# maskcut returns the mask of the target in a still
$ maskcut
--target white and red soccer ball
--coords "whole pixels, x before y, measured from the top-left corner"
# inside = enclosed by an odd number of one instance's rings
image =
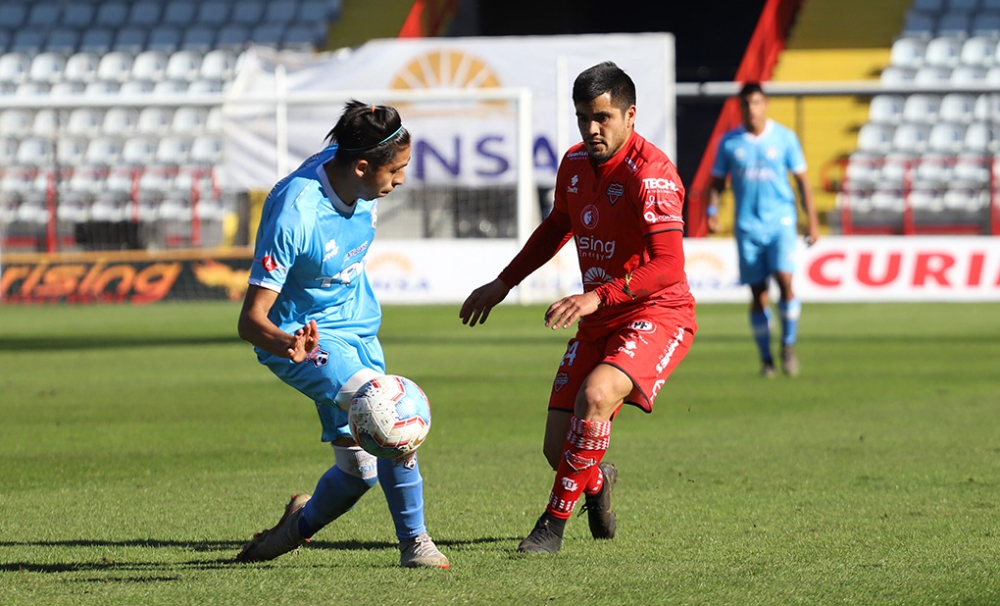
[[[410,379],[396,375],[382,375],[367,382],[354,394],[348,413],[349,426],[355,439],[364,450],[377,457],[396,459],[413,453],[425,440],[431,426],[431,412],[429,403],[422,389]]]

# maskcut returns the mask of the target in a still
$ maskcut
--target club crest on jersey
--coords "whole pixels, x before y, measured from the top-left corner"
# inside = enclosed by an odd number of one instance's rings
[[[307,358],[315,367],[319,368],[325,366],[329,360],[329,353],[324,350],[316,348],[308,354]]]
[[[275,259],[270,255],[265,255],[261,260],[261,265],[266,271],[271,272],[277,269],[278,265]]]
[[[599,212],[595,205],[587,205],[581,212],[581,221],[584,226],[589,229],[594,229],[597,225],[599,221]]]
[[[608,196],[610,204],[614,205],[623,194],[624,196],[625,190],[623,184],[616,182],[612,182],[609,186],[606,192]]]
[[[568,384],[569,380],[569,375],[565,372],[558,372],[553,383],[553,387],[554,391],[558,393],[564,386]]]

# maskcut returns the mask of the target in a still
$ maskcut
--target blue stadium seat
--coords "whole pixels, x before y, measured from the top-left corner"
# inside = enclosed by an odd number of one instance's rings
[[[27,6],[22,4],[11,4],[5,3],[0,5],[0,28],[11,30],[18,28],[25,22],[28,14]]]
[[[995,10],[983,11],[975,14],[970,32],[974,36],[990,36],[995,37],[1000,36],[1000,9],[993,9]]]
[[[195,19],[198,9],[197,3],[187,0],[170,0],[165,6],[162,18],[162,23],[182,27],[190,25]]]
[[[940,13],[946,8],[945,0],[913,0],[911,7],[916,10],[932,13]]]
[[[303,0],[300,4],[298,12],[296,16],[296,21],[301,24],[326,24],[328,20],[328,13],[327,2],[324,0]]]
[[[147,28],[140,26],[123,26],[118,29],[112,46],[112,50],[126,51],[134,53],[137,53],[146,47],[148,36]]]
[[[949,11],[941,15],[938,19],[936,29],[937,36],[964,36],[972,29],[972,14],[968,12]]]
[[[274,0],[268,3],[264,18],[264,22],[268,24],[288,24],[296,19],[299,8],[298,0]]]
[[[285,28],[284,25],[275,23],[265,23],[254,28],[251,34],[251,41],[257,45],[269,47],[279,48],[283,40]]]
[[[215,28],[201,25],[189,27],[185,32],[181,45],[181,49],[186,50],[195,50],[203,52],[208,51],[216,46],[216,37]]]
[[[110,51],[114,40],[114,30],[106,27],[89,27],[83,33],[78,47],[80,52],[90,52],[102,54]]]
[[[228,20],[232,3],[220,0],[210,0],[199,5],[198,12],[195,19],[195,23],[204,26],[220,26],[226,23]]]
[[[71,27],[57,27],[50,31],[46,40],[43,50],[63,53],[68,55],[76,51],[80,43],[81,37],[81,30]]]
[[[74,2],[66,5],[63,12],[61,20],[61,25],[77,28],[84,28],[88,26],[92,23],[96,12],[95,4]]]
[[[9,50],[15,52],[20,52],[33,55],[41,51],[45,42],[45,32],[41,29],[22,29],[15,32],[9,46]]]
[[[162,2],[158,0],[139,0],[132,4],[128,19],[128,24],[150,27],[157,25],[160,21],[162,9]]]
[[[181,48],[183,36],[181,29],[171,26],[161,25],[151,31],[147,44],[147,48],[151,50],[157,50],[169,53],[173,53]]]
[[[906,13],[902,35],[909,37],[924,37],[929,38],[934,34],[936,25],[936,15],[919,11],[911,10]]]
[[[25,25],[36,28],[48,28],[53,26],[59,22],[63,3],[51,1],[44,1],[42,2],[33,2],[30,7],[28,16]]]
[[[94,25],[115,28],[125,25],[127,21],[129,10],[129,4],[119,1],[113,1],[111,2],[104,2],[99,5],[94,20]]]
[[[234,7],[229,23],[250,27],[258,25],[264,18],[266,3],[262,0],[248,0],[237,3]]]
[[[972,11],[976,9],[979,3],[979,0],[947,0],[946,7],[947,5],[947,11]]]
[[[251,40],[251,31],[247,26],[236,24],[228,24],[219,29],[218,36],[214,45],[219,48],[242,49]]]
[[[325,41],[325,24],[319,23],[314,26],[292,24],[285,31],[281,43],[281,47],[285,49],[293,49],[306,51],[313,50],[322,46]]]
[[[0,53],[4,53],[8,51],[10,44],[12,40],[12,36],[11,32],[5,29],[0,28]]]

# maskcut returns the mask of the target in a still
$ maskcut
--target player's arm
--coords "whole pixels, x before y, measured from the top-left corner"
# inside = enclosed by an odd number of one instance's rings
[[[809,184],[807,174],[803,171],[798,173],[793,173],[800,195],[800,202],[807,219],[807,223],[806,244],[811,245],[817,241],[819,237],[819,224],[812,190]]]
[[[460,311],[460,316],[464,324],[471,326],[485,322],[491,310],[505,298],[511,289],[553,257],[569,239],[572,235],[569,215],[556,207],[535,230],[521,250],[495,280],[474,290],[464,302]]]
[[[287,358],[297,363],[305,360],[318,343],[318,330],[315,320],[311,320],[293,334],[285,333],[268,318],[268,313],[279,295],[276,291],[254,285],[249,285],[238,320],[238,333],[240,338],[276,356]]]
[[[710,233],[717,233],[719,230],[719,225],[718,212],[721,201],[721,196],[726,187],[726,179],[713,176],[710,182],[708,196],[708,202],[706,207],[707,225]]]

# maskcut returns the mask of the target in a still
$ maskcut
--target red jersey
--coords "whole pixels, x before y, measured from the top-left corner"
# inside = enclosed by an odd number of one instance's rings
[[[683,209],[684,189],[675,167],[666,154],[633,131],[623,149],[605,163],[594,167],[582,141],[569,149],[559,167],[556,184],[554,208],[568,215],[576,242],[584,292],[592,291],[601,285],[625,277],[650,260],[645,236],[662,231],[683,230]],[[682,279],[633,304],[606,306],[584,319],[604,323],[650,302],[673,307],[694,304],[686,279]],[[683,260],[683,250],[676,254]]]

